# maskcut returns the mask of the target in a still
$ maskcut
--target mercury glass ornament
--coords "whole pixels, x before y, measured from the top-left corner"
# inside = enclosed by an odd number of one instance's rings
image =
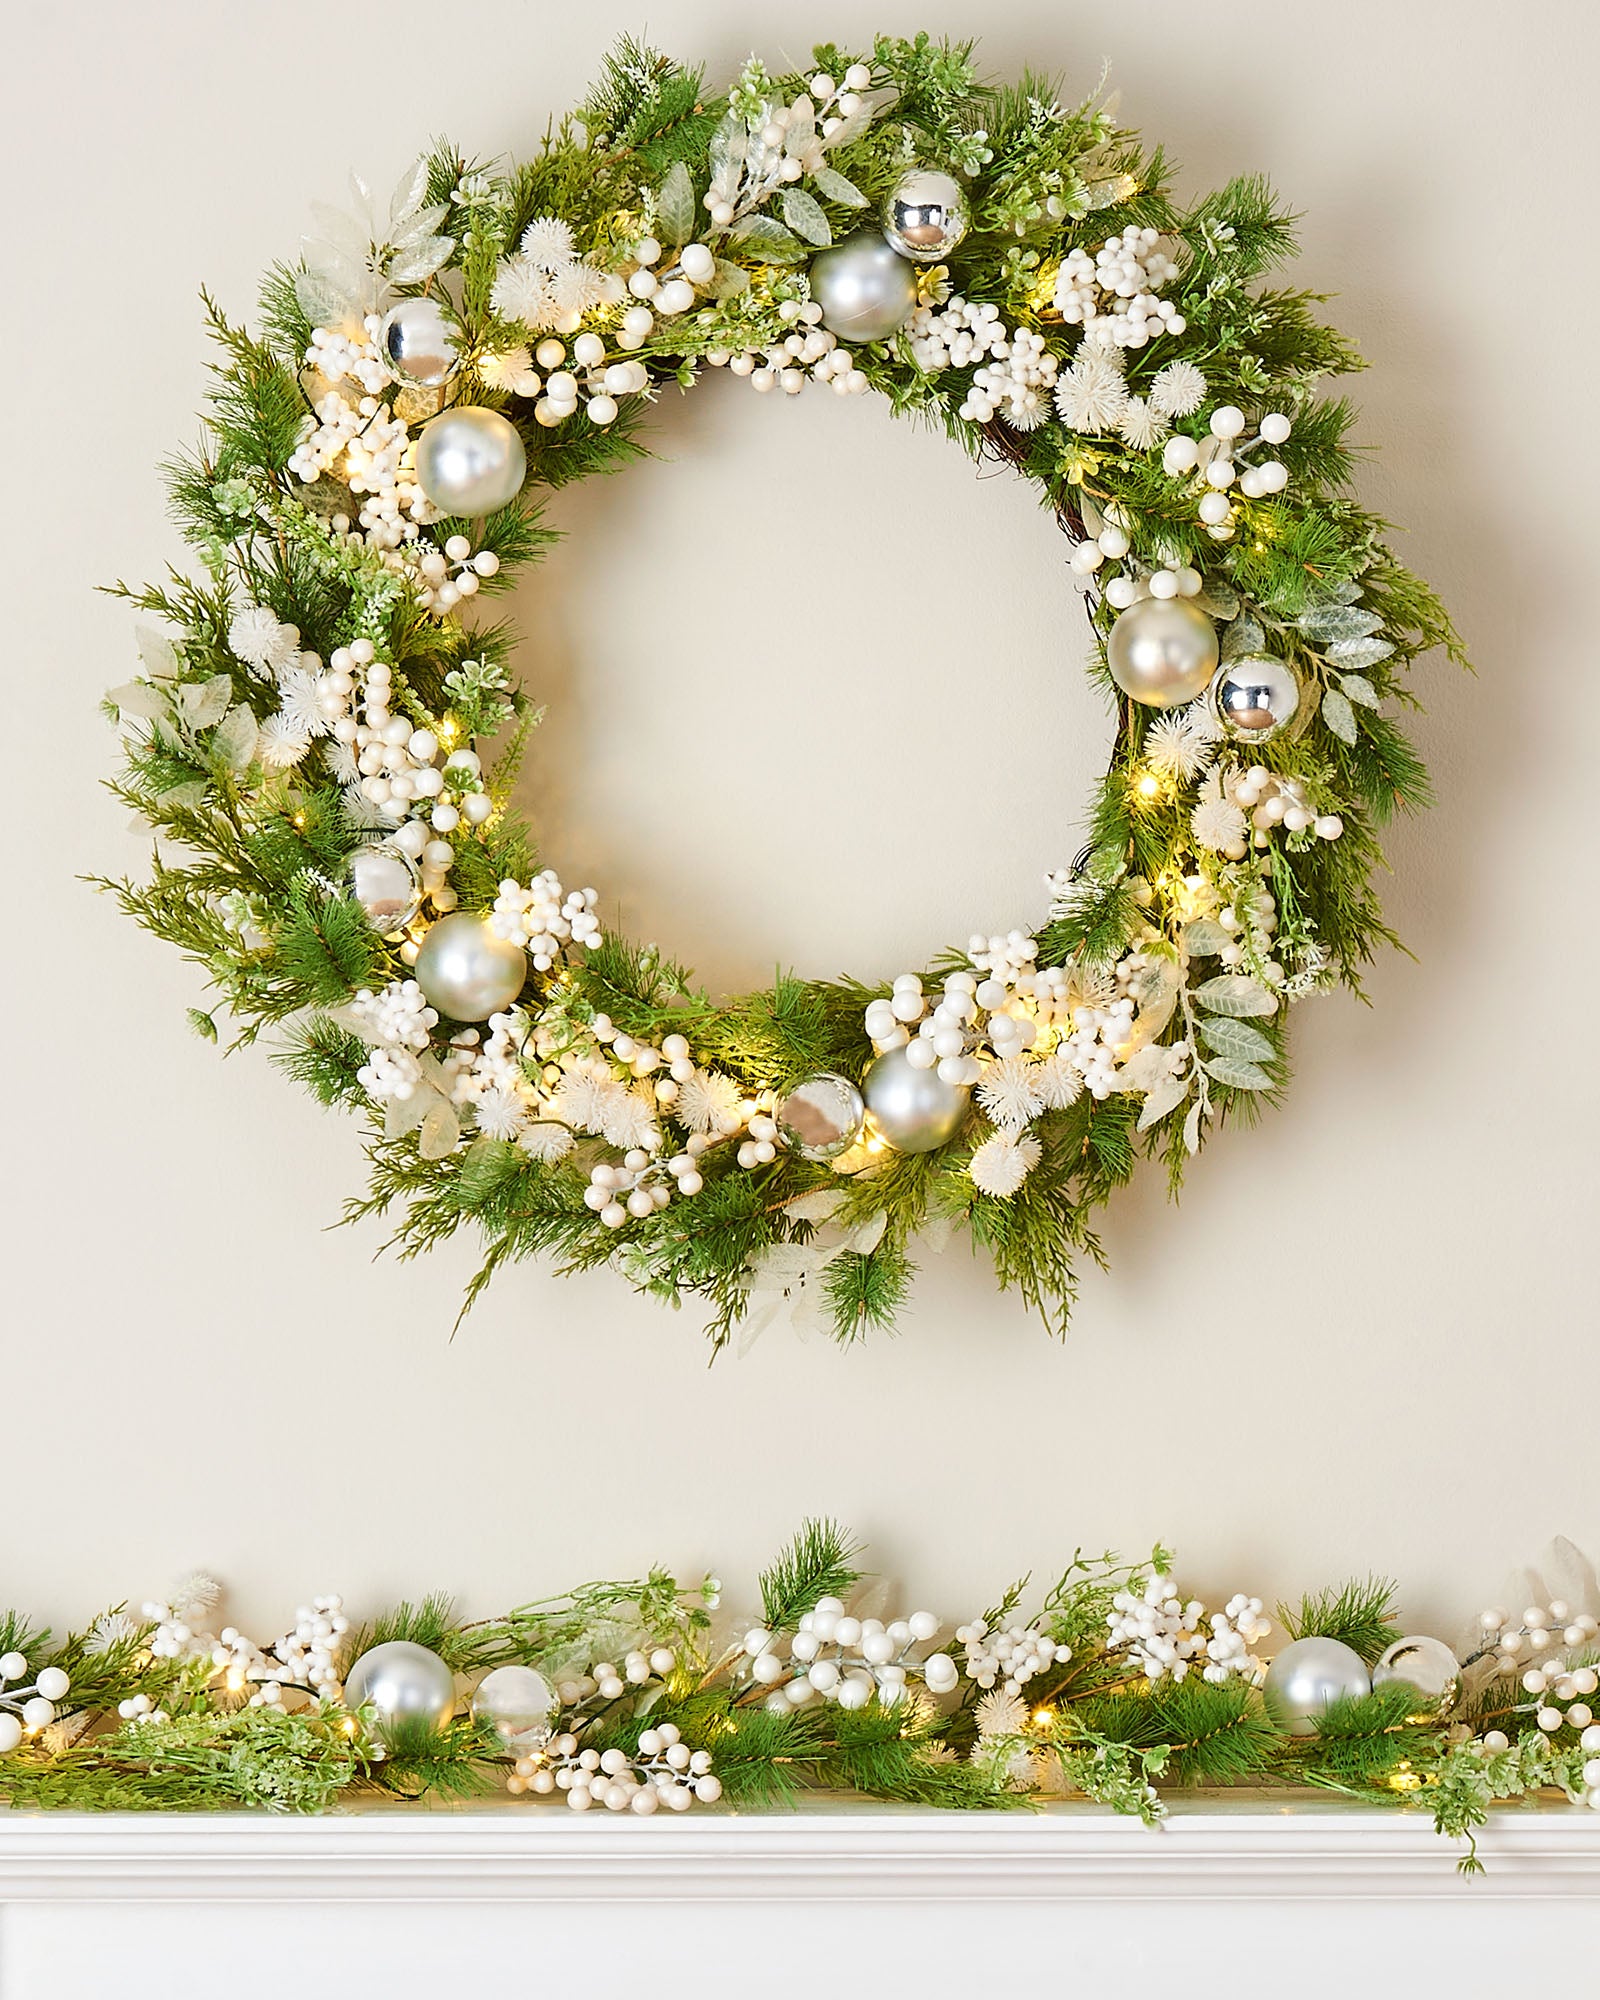
[[[864,1101],[879,1134],[899,1151],[909,1153],[931,1152],[954,1137],[966,1117],[970,1098],[969,1086],[949,1084],[939,1075],[937,1067],[918,1069],[911,1064],[902,1046],[880,1056],[868,1067],[863,1080]]]
[[[856,1143],[866,1111],[862,1094],[850,1080],[833,1073],[818,1073],[797,1084],[776,1106],[776,1119],[788,1143],[808,1161],[823,1162],[839,1157]]]
[[[812,298],[822,309],[824,327],[845,342],[858,343],[886,340],[908,320],[917,303],[916,269],[876,231],[864,229],[812,258],[808,273]]]
[[[375,843],[360,847],[350,859],[349,874],[352,894],[380,935],[388,936],[403,929],[420,910],[423,894],[417,869],[410,858],[391,845]]]
[[[1121,613],[1113,624],[1107,643],[1108,667],[1118,687],[1134,701],[1163,709],[1187,703],[1206,690],[1218,665],[1219,644],[1215,626],[1207,615],[1185,599],[1149,597],[1136,602]]]
[[[455,1710],[454,1674],[436,1653],[417,1643],[399,1640],[382,1643],[360,1656],[344,1679],[344,1701],[350,1709],[371,1705],[380,1728],[417,1719],[441,1730],[450,1722]]]
[[[1290,1643],[1271,1661],[1264,1679],[1264,1698],[1269,1717],[1280,1731],[1297,1737],[1315,1734],[1319,1718],[1333,1701],[1345,1697],[1362,1697],[1371,1692],[1372,1680],[1358,1654],[1342,1641],[1313,1635]]]
[[[897,253],[918,263],[938,263],[961,243],[968,230],[968,213],[964,191],[952,175],[930,168],[913,168],[902,177],[885,201],[882,218],[885,238]]]
[[[523,486],[527,471],[525,447],[517,428],[500,413],[480,406],[459,406],[443,412],[425,424],[416,445],[416,477],[427,499],[449,516],[483,517],[511,503]]]
[[[543,1675],[528,1666],[513,1663],[493,1670],[484,1677],[473,1694],[471,1705],[473,1716],[490,1722],[503,1743],[512,1749],[534,1745],[547,1735],[549,1721],[559,1705],[557,1695]]]
[[[428,1004],[444,1017],[457,1021],[481,1022],[509,1007],[523,990],[529,963],[522,947],[495,935],[484,918],[463,911],[442,917],[428,931],[420,947],[413,973]]]
[[[1434,1702],[1442,1705],[1453,1697],[1459,1681],[1460,1665],[1451,1648],[1431,1636],[1417,1635],[1400,1638],[1384,1651],[1372,1671],[1373,1687],[1396,1681],[1409,1683]]]
[[[1292,720],[1300,704],[1300,683],[1292,670],[1286,663],[1265,656],[1229,661],[1218,670],[1211,687],[1211,703],[1219,720],[1233,736],[1252,742],[1262,742],[1277,734]]]
[[[439,304],[429,297],[400,300],[385,316],[379,329],[378,344],[392,370],[409,381],[422,386],[438,386],[446,380],[455,365],[456,355],[449,325]]]

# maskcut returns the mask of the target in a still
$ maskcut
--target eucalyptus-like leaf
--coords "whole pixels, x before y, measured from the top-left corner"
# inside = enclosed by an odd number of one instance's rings
[[[1231,934],[1213,919],[1201,918],[1193,921],[1186,926],[1182,934],[1185,950],[1194,958],[1214,956],[1232,942]]]
[[[422,207],[427,191],[429,176],[429,163],[426,155],[420,155],[401,176],[392,193],[389,210],[392,235],[396,232]]]
[[[1321,707],[1322,719],[1331,732],[1346,744],[1353,745],[1357,740],[1357,726],[1353,709],[1349,698],[1337,689],[1329,688],[1324,695]]]
[[[1219,1057],[1206,1062],[1204,1067],[1212,1079],[1228,1087],[1250,1090],[1270,1089],[1273,1083],[1270,1075],[1256,1064]]]
[[[1190,1088],[1190,1078],[1185,1076],[1169,1078],[1146,1095],[1135,1130],[1142,1132],[1149,1130],[1167,1116],[1183,1102]]]
[[[808,254],[806,246],[773,217],[756,214],[745,218],[731,230],[729,240],[748,258],[756,262],[793,263],[804,261]]]
[[[1350,605],[1333,604],[1313,607],[1302,613],[1297,620],[1298,628],[1307,638],[1320,643],[1333,643],[1363,638],[1381,630],[1382,620],[1379,614]]]
[[[815,198],[801,188],[790,186],[783,191],[780,204],[784,220],[795,234],[814,246],[826,247],[832,244],[832,230],[825,214]]]
[[[254,759],[258,740],[258,726],[252,710],[245,704],[239,703],[230,708],[216,728],[212,738],[212,751],[231,769],[237,772],[245,771]]]
[[[738,295],[748,289],[750,284],[749,274],[739,265],[723,258],[716,258],[711,279],[702,289],[714,300],[722,301]]]
[[[1223,974],[1210,980],[1193,990],[1192,999],[1209,1012],[1236,1018],[1269,1016],[1276,1013],[1278,1005],[1277,997],[1261,983],[1243,974]]]
[[[1327,647],[1328,660],[1344,670],[1361,670],[1377,664],[1394,653],[1395,649],[1392,643],[1381,638],[1367,636],[1335,642]]]
[[[662,241],[675,247],[687,243],[695,232],[696,206],[693,184],[686,163],[680,159],[674,162],[657,191],[656,200],[656,217]]]
[[[713,133],[708,146],[708,159],[711,177],[711,192],[724,199],[730,199],[737,188],[747,149],[748,135],[744,120],[730,110],[724,116]]]
[[[178,708],[183,722],[193,731],[211,729],[222,720],[232,702],[233,684],[231,676],[222,673],[203,682],[182,684],[176,691]]]
[[[163,721],[170,715],[171,705],[167,692],[139,681],[133,681],[110,691],[106,698],[124,715],[130,715],[153,721]]]
[[[426,1159],[440,1159],[449,1156],[458,1146],[460,1135],[459,1119],[454,1105],[440,1094],[434,1093],[420,1124],[419,1139],[419,1154]]]
[[[166,633],[151,625],[140,625],[135,633],[139,659],[151,679],[174,679],[179,669],[178,655],[173,643]]]
[[[1232,622],[1222,637],[1220,651],[1222,660],[1231,661],[1238,658],[1257,657],[1264,652],[1266,644],[1265,632],[1257,620],[1244,613]]]
[[[1260,1030],[1250,1026],[1244,1021],[1221,1015],[1214,1015],[1200,1023],[1200,1033],[1207,1046],[1215,1055],[1249,1063],[1272,1061],[1276,1052],[1271,1042]]]
[[[839,205],[855,208],[864,208],[870,205],[869,199],[846,176],[830,166],[824,165],[811,175],[812,184],[823,197]]]
[[[1239,615],[1241,608],[1241,601],[1236,591],[1229,585],[1219,579],[1211,579],[1192,602],[1210,616],[1220,621],[1231,621]]]
[[[1340,675],[1340,688],[1352,702],[1375,710],[1379,705],[1380,698],[1371,681],[1356,673],[1345,673]]]
[[[1194,1155],[1199,1150],[1201,1129],[1206,1107],[1203,1099],[1197,1098],[1185,1119],[1183,1135],[1184,1144],[1187,1154]]]

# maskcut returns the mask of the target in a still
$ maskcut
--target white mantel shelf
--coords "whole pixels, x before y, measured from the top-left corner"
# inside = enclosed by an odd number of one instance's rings
[[[176,1815],[0,1814],[0,1905],[64,1903],[692,1903],[697,1904],[1141,1902],[1206,1899],[1414,1902],[1590,1899],[1600,1904],[1600,1814],[1565,1806],[1501,1812],[1478,1838],[1487,1873],[1465,1878],[1455,1869],[1460,1847],[1437,1836],[1424,1813],[1237,1797],[1179,1804],[1158,1830],[1086,1805],[1063,1804],[1032,1815],[940,1813],[817,1802],[781,1815],[702,1811],[644,1822],[511,1802],[466,1808],[374,1808],[301,1819],[258,1814]]]

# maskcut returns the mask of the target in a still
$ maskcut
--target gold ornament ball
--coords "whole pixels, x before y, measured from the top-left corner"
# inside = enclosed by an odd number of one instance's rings
[[[1132,604],[1117,617],[1107,641],[1107,662],[1114,681],[1124,693],[1137,702],[1163,709],[1188,703],[1208,689],[1218,664],[1219,642],[1213,621],[1185,599],[1149,597]]]
[[[427,499],[449,516],[479,518],[495,512],[515,499],[524,484],[527,468],[525,448],[516,426],[500,413],[481,406],[457,406],[428,421],[416,445],[416,477]]]
[[[527,976],[528,961],[523,948],[496,935],[483,917],[460,911],[439,919],[428,931],[418,952],[413,974],[428,1004],[448,1019],[480,1023],[511,1006],[521,992]]]
[[[934,168],[914,168],[903,176],[885,201],[882,218],[885,237],[895,252],[918,263],[935,264],[954,251],[964,238],[969,225],[966,199],[960,184],[950,175]]]

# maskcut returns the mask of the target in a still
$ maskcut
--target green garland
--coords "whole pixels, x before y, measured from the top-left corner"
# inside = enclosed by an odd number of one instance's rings
[[[816,74],[774,77],[752,58],[726,95],[654,52],[625,42],[589,100],[522,166],[480,167],[441,145],[376,213],[366,190],[300,266],[271,272],[255,337],[206,304],[219,351],[205,447],[169,467],[174,509],[204,574],[124,593],[166,629],[145,635],[141,677],[109,697],[128,752],[117,792],[157,833],[149,880],[109,883],[125,911],[202,967],[242,1043],[281,1026],[280,1064],[319,1097],[367,1120],[370,1187],[348,1216],[391,1213],[406,1256],[475,1224],[487,1250],[468,1302],[504,1263],[547,1252],[567,1271],[608,1263],[658,1298],[698,1300],[719,1345],[750,1312],[798,1302],[844,1339],[891,1323],[908,1290],[917,1236],[960,1227],[1051,1326],[1063,1326],[1099,1208],[1147,1154],[1177,1183],[1208,1132],[1275,1099],[1288,1077],[1288,1004],[1360,976],[1389,933],[1372,886],[1385,822],[1427,801],[1425,772],[1397,722],[1413,660],[1458,643],[1434,594],[1391,557],[1380,521],[1349,496],[1351,409],[1319,386],[1359,365],[1349,341],[1320,322],[1317,297],[1271,281],[1292,248],[1291,219],[1257,177],[1180,206],[1166,164],[1093,102],[1065,110],[1048,80],[982,84],[965,48],[920,39],[815,51]],[[713,366],[773,387],[869,388],[1031,480],[1070,538],[1100,639],[1165,598],[1201,637],[1221,633],[1218,683],[1184,707],[1127,697],[1102,654],[1095,676],[1117,703],[1117,738],[1076,870],[1059,872],[1038,930],[975,940],[894,985],[781,978],[772,989],[717,1004],[667,955],[602,931],[594,894],[563,891],[507,800],[533,710],[510,678],[513,633],[476,610],[547,547],[540,492],[636,460],[647,402]],[[909,318],[884,338],[843,345],[829,328],[822,258],[930,165],[966,211],[940,264],[896,264]],[[447,517],[427,495],[426,424],[443,408],[466,408],[528,466],[523,492],[478,519]],[[525,949],[496,1011],[430,1004],[429,932],[473,912],[492,950]],[[873,1097],[877,1060],[921,1071],[951,1117],[909,1138]],[[362,893],[351,869],[368,846],[417,891],[404,910]],[[847,1149],[805,1144],[804,1091],[821,1088]],[[1228,703],[1228,674],[1276,687],[1286,712]],[[446,348],[434,370],[403,346],[434,323]]]
[[[718,1620],[719,1580],[687,1585],[661,1570],[465,1623],[442,1597],[399,1606],[356,1631],[332,1597],[300,1611],[294,1631],[260,1649],[229,1626],[211,1631],[217,1586],[195,1577],[134,1618],[120,1607],[59,1643],[15,1614],[0,1616],[0,1799],[16,1807],[121,1810],[256,1807],[308,1813],[368,1797],[479,1796],[504,1788],[529,1799],[636,1811],[714,1803],[781,1808],[811,1790],[938,1807],[1018,1809],[1077,1795],[1155,1823],[1170,1793],[1219,1786],[1328,1791],[1378,1804],[1424,1806],[1442,1833],[1471,1840],[1494,1802],[1550,1791],[1600,1804],[1600,1768],[1590,1707],[1595,1619],[1532,1640],[1563,1655],[1561,1667],[1523,1677],[1524,1636],[1488,1613],[1482,1645],[1439,1694],[1384,1675],[1332,1702],[1294,1735],[1255,1648],[1270,1628],[1257,1600],[1236,1599],[1214,1616],[1173,1589],[1167,1551],[1135,1565],[1079,1553],[1026,1614],[1021,1583],[945,1642],[931,1613],[873,1622],[845,1608],[862,1577],[858,1547],[835,1522],[810,1521],[760,1579],[756,1627]],[[1391,1585],[1368,1578],[1276,1611],[1290,1639],[1330,1639],[1371,1667],[1394,1641]],[[445,1688],[443,1707],[422,1720],[362,1697],[357,1661],[399,1641]]]

